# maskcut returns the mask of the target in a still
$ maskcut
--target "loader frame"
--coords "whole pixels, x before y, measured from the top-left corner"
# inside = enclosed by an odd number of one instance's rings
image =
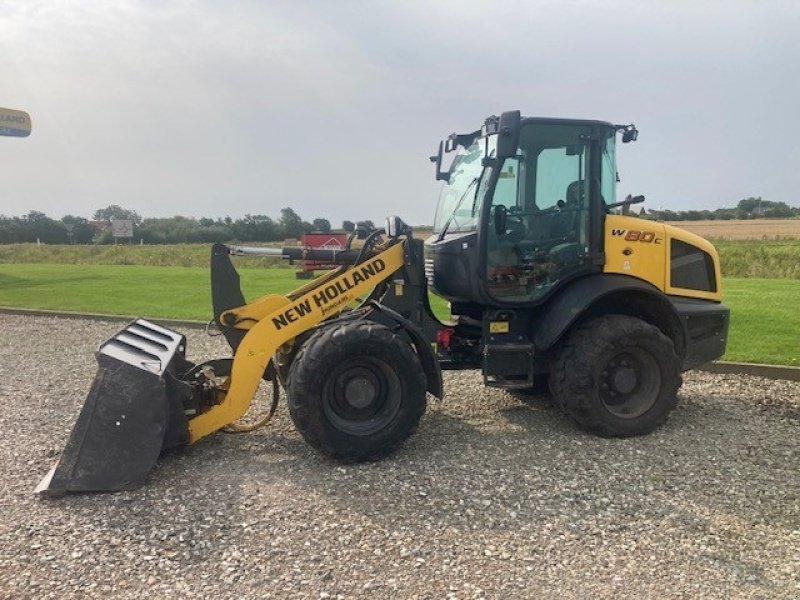
[[[248,411],[261,381],[277,378],[273,360],[279,350],[325,321],[369,319],[403,335],[413,348],[425,372],[428,392],[442,397],[441,372],[428,342],[407,317],[416,312],[433,320],[424,291],[424,280],[406,275],[421,259],[409,253],[422,251],[409,234],[408,239],[391,238],[373,251],[338,255],[337,260],[350,262],[286,295],[270,294],[246,304],[230,256],[242,251],[219,244],[212,248],[212,292],[215,320],[232,347],[234,357],[194,364],[184,359],[185,337],[146,321],[137,319],[101,346],[97,356],[99,373],[60,460],[37,487],[37,492],[52,496],[77,491],[110,491],[135,488],[141,485],[163,449],[195,442],[237,421]],[[395,277],[393,298],[403,297],[402,289],[416,290],[416,300],[400,303],[405,315],[375,301],[377,290],[385,290],[387,281]],[[361,299],[358,309],[349,308]]]
[[[213,323],[231,346],[233,356],[194,364],[186,360],[183,336],[140,319],[128,325],[98,350],[98,375],[61,459],[37,490],[53,496],[72,491],[112,491],[140,486],[162,450],[196,441],[235,423],[247,413],[263,379],[272,382],[273,404],[263,424],[275,410],[279,382],[286,388],[289,412],[299,432],[318,451],[337,460],[374,460],[391,452],[412,435],[426,409],[426,394],[443,397],[441,369],[482,369],[485,385],[525,394],[548,385],[557,403],[582,427],[604,436],[643,435],[663,424],[676,403],[681,371],[723,355],[730,312],[721,302],[719,260],[711,244],[686,232],[633,219],[624,212],[642,196],[606,205],[601,194],[601,141],[622,131],[622,143],[636,140],[637,128],[594,121],[521,119],[519,110],[488,118],[481,130],[448,138],[434,158],[437,178],[450,184],[451,172],[442,171],[442,154],[485,137],[479,177],[467,176],[439,230],[423,244],[398,217],[388,217],[386,229],[364,234],[361,248],[353,247],[354,233],[343,250],[302,247],[254,248],[214,244],[211,256]],[[565,193],[589,177],[590,229],[587,240],[559,234],[559,244],[533,245],[535,228],[509,226],[509,208],[493,200],[505,161],[517,160],[521,125],[534,122],[591,127],[578,146],[591,148],[587,174],[568,184]],[[269,294],[247,303],[231,255],[253,255],[317,261],[340,266],[286,295]],[[456,212],[474,185],[474,224],[461,231],[448,231]],[[563,199],[534,213],[525,194],[517,215],[543,217],[572,211]],[[451,302],[452,322],[442,323],[432,312],[428,299],[429,289]],[[507,253],[497,251],[490,275],[489,251],[492,234]],[[556,146],[568,156],[579,156],[572,143]],[[556,228],[556,221],[546,218],[540,222]],[[475,185],[487,173],[486,186]],[[608,213],[617,206],[624,215]]]

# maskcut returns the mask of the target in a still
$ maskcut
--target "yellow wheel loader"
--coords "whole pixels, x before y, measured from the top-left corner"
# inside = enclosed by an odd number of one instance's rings
[[[321,453],[342,461],[375,460],[393,451],[413,433],[426,409],[426,394],[443,397],[441,369],[481,369],[485,385],[523,392],[548,386],[558,404],[581,426],[603,436],[642,435],[663,424],[676,403],[682,371],[720,357],[725,351],[729,311],[721,302],[719,255],[706,240],[671,226],[629,216],[630,206],[644,200],[636,196],[616,203],[616,140],[635,141],[636,127],[598,121],[528,118],[513,110],[487,119],[479,130],[447,137],[434,157],[436,178],[444,182],[435,217],[433,236],[422,243],[398,217],[388,218],[385,230],[370,233],[357,250],[350,241],[344,251],[290,247],[270,249],[213,245],[211,260],[213,320],[232,347],[232,356],[195,364],[185,358],[185,337],[147,320],[137,319],[98,348],[98,374],[61,458],[37,489],[44,494],[130,489],[142,485],[162,450],[195,442],[235,423],[246,413],[261,382],[272,387],[275,402],[279,385],[285,389],[291,416],[302,436]],[[336,269],[285,296],[271,294],[247,303],[230,255],[271,255],[339,264]],[[449,300],[453,320],[443,323],[432,314],[428,301],[429,290]]]

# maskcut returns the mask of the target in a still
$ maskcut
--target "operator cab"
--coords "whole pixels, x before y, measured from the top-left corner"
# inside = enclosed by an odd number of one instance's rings
[[[441,144],[438,155],[431,158],[436,164],[437,179],[444,180],[435,217],[433,234],[426,242],[426,270],[431,288],[452,302],[500,306],[539,303],[566,280],[585,273],[602,270],[602,226],[607,204],[615,203],[617,177],[615,155],[616,132],[623,131],[623,141],[633,141],[638,133],[633,125],[621,126],[599,121],[534,118],[521,118],[516,111],[487,119],[482,129],[469,134],[454,134]],[[455,154],[449,169],[442,170],[443,154]]]

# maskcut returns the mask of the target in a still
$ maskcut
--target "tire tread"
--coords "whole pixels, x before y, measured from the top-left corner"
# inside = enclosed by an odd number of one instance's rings
[[[426,408],[426,391],[427,383],[424,372],[417,356],[407,343],[383,325],[362,319],[332,325],[322,329],[307,340],[297,352],[290,368],[287,383],[287,394],[290,413],[295,425],[307,442],[321,453],[342,462],[357,462],[378,460],[390,454],[415,432]],[[348,346],[358,346],[374,343],[397,354],[398,362],[414,367],[397,374],[405,383],[407,398],[403,397],[403,405],[408,413],[403,415],[402,428],[376,446],[350,444],[342,443],[344,434],[336,436],[326,425],[319,409],[314,403],[322,401],[318,399],[318,387],[321,368],[331,355],[339,356],[346,355]]]
[[[550,386],[558,405],[582,427],[605,437],[624,437],[649,433],[664,424],[669,414],[677,405],[677,392],[682,382],[680,374],[680,360],[675,352],[673,342],[656,327],[640,319],[624,315],[606,315],[591,320],[579,326],[569,334],[551,368]],[[648,340],[661,348],[660,355],[656,357],[662,367],[662,389],[653,409],[622,427],[603,407],[597,396],[596,383],[593,372],[596,364],[609,349],[614,347],[616,340],[632,337]]]

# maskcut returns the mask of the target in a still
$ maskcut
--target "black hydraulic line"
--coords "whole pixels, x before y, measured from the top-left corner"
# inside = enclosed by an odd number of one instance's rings
[[[244,256],[264,256],[294,260],[308,260],[333,264],[349,265],[356,264],[359,254],[356,250],[341,250],[317,248],[311,248],[300,246],[291,246],[279,248],[246,247],[232,246],[228,248],[231,255]]]
[[[351,264],[358,264],[362,262],[366,259],[366,255],[371,249],[371,245],[374,239],[381,235],[385,233],[383,229],[377,229],[370,234],[366,239],[362,247],[359,252],[355,261],[355,262]]]
[[[376,237],[384,234],[384,229],[377,229],[368,236],[360,250],[350,249],[348,239],[348,248],[344,250],[317,248],[312,248],[301,246],[285,246],[281,248],[250,247],[242,246],[229,246],[228,250],[231,255],[246,256],[264,256],[294,260],[308,260],[330,264],[347,265],[358,264],[366,259],[372,248],[372,243]]]

